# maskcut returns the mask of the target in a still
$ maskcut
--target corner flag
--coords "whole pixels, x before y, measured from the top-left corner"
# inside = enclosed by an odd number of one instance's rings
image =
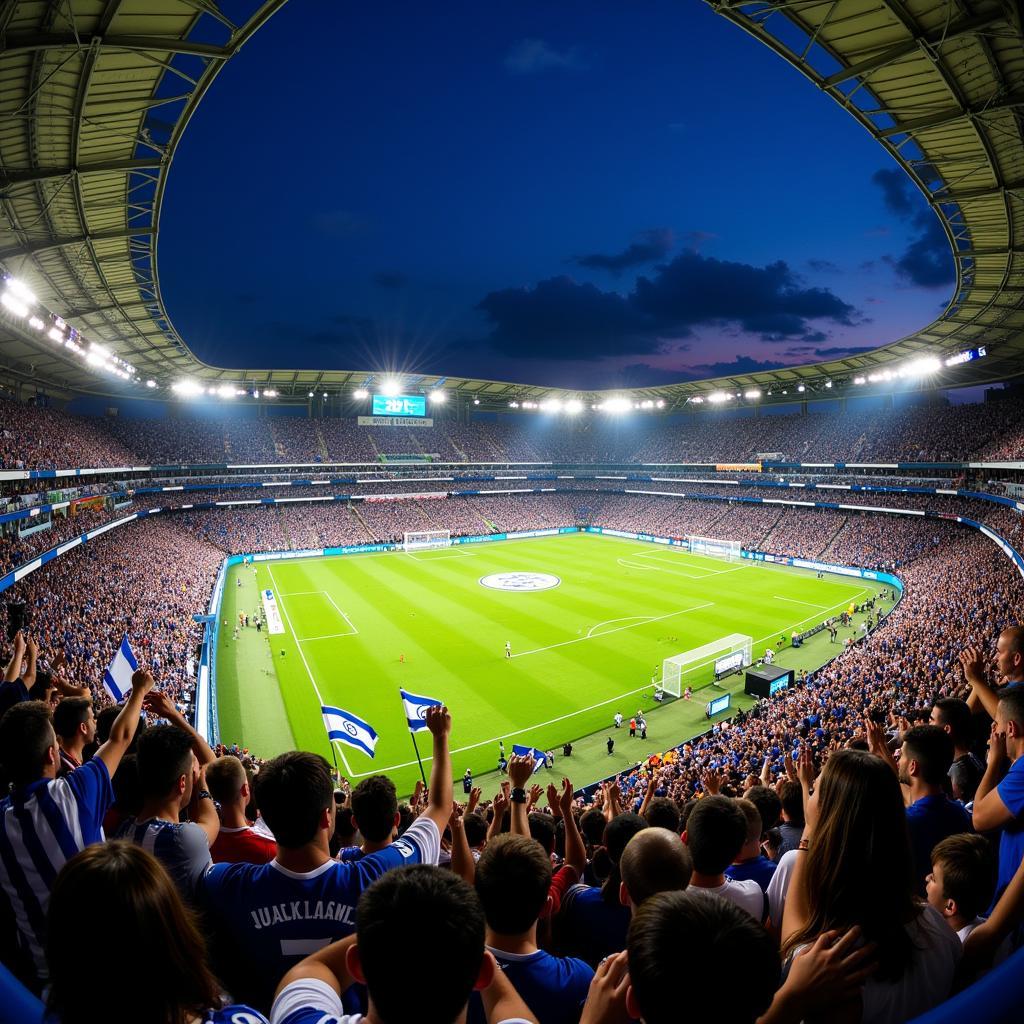
[[[427,729],[425,718],[427,707],[442,705],[442,701],[434,698],[416,695],[400,689],[400,693],[403,703],[409,729],[413,733]]]
[[[378,735],[369,724],[362,721],[350,713],[332,706],[322,706],[322,715],[328,736],[331,741],[339,741],[361,750],[373,759]]]
[[[545,752],[538,749],[516,744],[512,749],[513,754],[521,756],[531,756],[534,761],[533,774],[537,772],[546,764],[546,756]]]
[[[115,702],[120,703],[131,688],[132,675],[138,668],[138,663],[131,649],[127,636],[124,635],[118,650],[109,666],[104,672],[103,685]]]

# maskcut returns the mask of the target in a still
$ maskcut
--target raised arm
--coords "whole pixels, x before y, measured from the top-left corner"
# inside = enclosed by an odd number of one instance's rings
[[[463,810],[458,803],[453,802],[449,824],[452,838],[451,853],[451,870],[465,881],[472,886],[475,880],[475,863],[463,827]]]
[[[218,837],[220,829],[220,821],[214,801],[208,791],[205,774],[207,765],[200,763],[193,779],[192,797],[188,810],[188,816],[190,821],[202,828],[206,835],[208,845],[212,847]]]
[[[26,668],[22,678],[25,686],[28,690],[35,684],[37,676],[37,668],[39,649],[36,641],[30,637],[26,642]]]
[[[998,704],[998,692],[991,685],[986,677],[984,663],[980,652],[974,648],[967,648],[960,654],[959,659],[966,680],[972,689],[966,701],[972,712],[983,710],[988,713],[990,717],[995,718]]]
[[[802,852],[796,859],[787,892],[781,932],[781,940],[784,945],[791,935],[795,934],[802,929],[808,920],[809,909],[801,883],[801,877],[805,866],[806,854]],[[803,801],[805,817],[805,825],[799,849],[805,851],[807,842],[811,841],[816,820],[816,803],[810,801],[815,779],[815,767],[810,747],[806,743],[801,745],[798,763],[798,774],[803,793]]]
[[[12,682],[19,677],[25,653],[25,641],[22,631],[18,630],[13,639],[13,649],[11,657],[5,668],[3,682]]]
[[[511,798],[511,833],[528,837],[530,835],[525,789],[534,769],[534,762],[532,756],[512,754],[508,762],[508,774],[512,789]]]
[[[565,863],[576,870],[578,878],[582,878],[586,865],[586,848],[573,813],[574,790],[572,784],[568,778],[563,778],[561,794],[559,794],[558,805],[564,825],[565,843]]]
[[[444,705],[427,707],[425,719],[433,740],[433,753],[427,798],[427,805],[424,812],[437,826],[439,833],[443,833],[451,813],[452,791],[453,782],[451,761],[449,747],[449,738],[451,727],[451,715]]]
[[[193,750],[200,765],[205,766],[216,760],[216,755],[205,739],[198,733],[178,710],[171,699],[165,694],[157,690],[152,690],[146,697],[145,708],[153,714],[165,719],[171,724],[187,734],[191,741]]]
[[[306,957],[286,973],[279,983],[275,996],[280,994],[285,987],[294,982],[304,980],[314,980],[322,982],[334,990],[339,996],[353,984],[355,979],[351,973],[348,964],[348,951],[356,945],[356,935],[353,934],[343,939],[332,943]]]
[[[1007,755],[1005,736],[998,732],[994,722],[990,734],[987,757],[986,769],[975,795],[972,817],[974,828],[979,831],[988,831],[1009,823],[1014,818],[1014,814],[1005,804],[999,794],[997,787],[1004,774]]]
[[[152,690],[154,683],[152,674],[147,670],[137,670],[132,676],[132,690],[111,728],[108,740],[97,750],[96,757],[104,762],[110,776],[114,775],[135,734],[142,711],[144,698]]]

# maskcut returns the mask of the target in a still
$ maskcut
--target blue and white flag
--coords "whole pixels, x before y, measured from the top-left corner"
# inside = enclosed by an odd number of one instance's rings
[[[531,756],[534,761],[533,774],[537,772],[546,764],[546,753],[538,749],[516,744],[512,747],[513,754],[521,756]]]
[[[122,701],[132,686],[132,676],[138,668],[138,664],[130,646],[127,636],[125,634],[118,650],[109,666],[104,672],[103,685],[114,701],[118,703]]]
[[[413,733],[421,731],[427,728],[425,719],[427,708],[442,705],[442,701],[434,698],[412,694],[400,688],[401,695],[409,729]]]
[[[332,706],[322,706],[322,713],[328,737],[332,741],[338,741],[357,748],[373,759],[378,735],[371,726],[350,713]]]

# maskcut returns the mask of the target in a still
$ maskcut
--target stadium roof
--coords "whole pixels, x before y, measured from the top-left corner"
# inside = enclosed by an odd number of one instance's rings
[[[156,257],[161,202],[176,147],[194,110],[219,71],[286,0],[239,0],[244,19],[228,19],[213,0],[10,0],[0,13],[0,265],[32,288],[44,306],[101,348],[90,364],[88,344],[74,348],[75,336],[60,323],[57,336],[8,308],[0,308],[0,377],[57,392],[139,393],[139,386],[97,368],[106,351],[133,365],[140,383],[151,378],[164,387],[180,379],[275,388],[282,400],[306,400],[307,392],[361,387],[371,371],[234,370],[210,366],[198,360],[175,330],[161,297]],[[1020,9],[1012,0],[950,0],[912,8],[899,0],[791,0],[784,2],[709,0],[715,11],[770,47],[856,118],[904,169],[942,223],[956,266],[956,289],[948,307],[932,324],[873,351],[828,362],[630,391],[633,400],[660,399],[671,409],[697,397],[754,390],[773,401],[794,389],[808,397],[873,377],[923,359],[956,360],[957,354],[985,348],[986,358],[959,361],[926,378],[947,387],[1001,380],[1024,373],[1024,45]],[[414,376],[401,382],[410,391],[440,386],[490,405],[571,397],[598,402],[603,394],[454,377]]]

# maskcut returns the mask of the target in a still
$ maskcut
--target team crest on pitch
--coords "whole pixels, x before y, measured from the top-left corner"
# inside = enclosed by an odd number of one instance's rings
[[[501,590],[519,592],[538,592],[556,587],[561,583],[560,578],[552,574],[531,572],[507,572],[488,575],[480,578],[479,583],[487,588]]]

